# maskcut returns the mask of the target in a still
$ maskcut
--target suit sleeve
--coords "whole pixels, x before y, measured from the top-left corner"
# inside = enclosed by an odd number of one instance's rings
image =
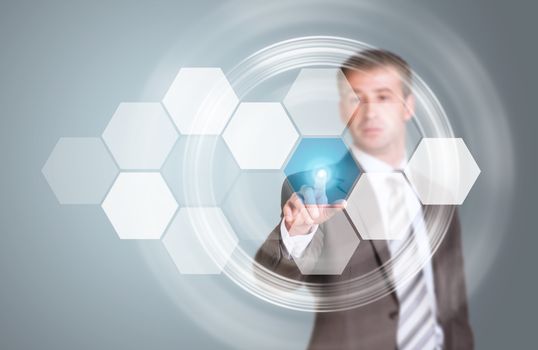
[[[443,253],[442,266],[442,273],[444,274],[441,285],[442,290],[437,291],[442,294],[445,306],[444,328],[448,331],[445,334],[445,349],[473,349],[474,345],[474,341],[469,319],[463,256],[461,231],[461,227],[457,210],[456,210],[444,241],[445,247],[440,247]]]

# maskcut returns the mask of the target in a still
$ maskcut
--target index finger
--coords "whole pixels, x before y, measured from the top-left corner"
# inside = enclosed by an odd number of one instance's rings
[[[322,168],[317,170],[315,174],[314,185],[314,191],[316,200],[318,204],[327,205],[328,201],[326,193],[326,185],[328,177],[327,169]]]

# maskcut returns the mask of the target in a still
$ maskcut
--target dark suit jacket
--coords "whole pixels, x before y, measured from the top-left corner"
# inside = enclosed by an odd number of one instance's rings
[[[396,337],[399,311],[399,306],[396,294],[392,293],[370,304],[345,311],[317,313],[308,348],[312,350],[331,349],[359,349],[392,350],[396,349]],[[473,349],[473,337],[469,322],[464,277],[460,225],[456,211],[446,234],[434,255],[432,260],[438,315],[438,321],[444,332],[445,349]],[[302,275],[293,258],[289,258],[285,247],[281,239],[280,224],[270,234],[255,256],[255,260],[262,265],[280,275],[300,281],[323,283],[345,280],[367,273],[377,268],[391,258],[386,241],[382,240],[361,241],[342,273],[338,275]],[[319,230],[301,258],[311,254],[312,245],[323,243],[324,238],[350,227],[333,222],[334,217],[320,226]],[[287,179],[282,188],[282,206],[293,192]],[[424,206],[424,218],[434,214],[434,206]]]

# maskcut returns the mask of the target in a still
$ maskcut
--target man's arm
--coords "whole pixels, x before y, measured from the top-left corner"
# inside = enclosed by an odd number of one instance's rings
[[[465,278],[461,232],[461,227],[457,210],[456,210],[449,230],[453,233],[451,239],[453,240],[452,245],[452,263],[457,269],[455,276],[454,283],[455,293],[460,297],[455,302],[455,313],[452,319],[452,329],[453,333],[451,341],[454,349],[474,349],[474,340],[469,320],[467,296]]]
[[[313,225],[310,231],[306,235],[301,235],[291,236],[286,226],[285,220],[281,220],[280,227],[280,232],[283,244],[285,248],[288,253],[287,257],[289,258],[293,257],[296,258],[300,258],[312,240],[315,234],[319,227],[319,225]]]
[[[301,273],[298,264],[305,270],[311,270],[316,263],[323,247],[323,239],[324,235],[322,229],[323,225],[313,224],[307,235],[290,236],[284,222],[284,215],[282,212],[281,217],[281,221],[269,235],[256,254],[255,261],[270,270],[282,276],[300,281],[306,281],[308,276]],[[285,180],[282,187],[281,198],[281,208],[283,212],[287,201],[291,198],[294,193],[289,182]],[[313,280],[312,277],[307,280]]]
[[[438,305],[442,310],[441,314],[442,318],[441,321],[445,334],[445,345],[446,349],[472,349],[474,345],[472,332],[469,320],[466,288],[464,267],[461,232],[461,227],[457,210],[456,209],[446,235],[434,256],[433,262],[436,275],[435,281],[436,291],[438,295]]]

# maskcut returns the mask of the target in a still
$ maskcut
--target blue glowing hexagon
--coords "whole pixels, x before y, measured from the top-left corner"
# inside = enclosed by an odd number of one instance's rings
[[[319,198],[316,197],[318,204],[332,204],[342,200],[347,199],[356,181],[360,174],[360,170],[356,161],[340,137],[333,138],[303,138],[293,153],[284,170],[287,176],[287,180],[294,192],[302,193],[303,186],[311,187],[314,189],[317,197],[319,193],[324,193],[326,198],[320,202]]]

